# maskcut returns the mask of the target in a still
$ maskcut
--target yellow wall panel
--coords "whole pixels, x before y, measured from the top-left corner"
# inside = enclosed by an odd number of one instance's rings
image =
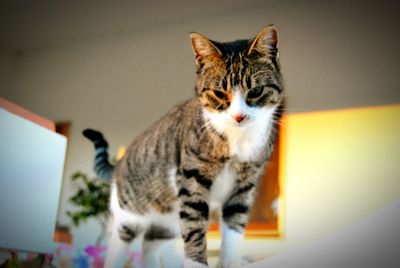
[[[388,203],[400,197],[400,105],[391,106],[341,110],[288,115],[286,124],[287,130],[285,169],[286,199],[286,238],[295,242],[309,241],[323,234],[331,232],[371,213]]]
[[[400,199],[400,105],[327,111],[307,113],[291,114],[284,117],[283,167],[283,199],[280,204],[283,208],[283,234],[280,239],[247,240],[243,248],[244,254],[259,254],[263,256],[270,256],[294,247],[302,246],[329,235],[372,214],[379,209],[396,200]]]

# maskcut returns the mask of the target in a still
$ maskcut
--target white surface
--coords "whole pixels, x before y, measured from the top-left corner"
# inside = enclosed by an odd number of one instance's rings
[[[283,253],[266,260],[245,266],[248,268],[269,268],[273,267],[286,268],[359,268],[381,267],[390,268],[400,267],[400,199],[363,220],[319,241],[306,246]]]
[[[8,112],[0,108],[0,248],[13,249],[37,252],[52,252],[53,246],[53,239],[60,193],[66,146],[66,138],[49,130]]]

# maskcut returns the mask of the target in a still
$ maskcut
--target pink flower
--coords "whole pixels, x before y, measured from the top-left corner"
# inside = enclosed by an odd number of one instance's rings
[[[104,250],[105,252],[106,247],[103,246],[89,245],[84,250],[87,255],[92,257],[97,258]]]
[[[100,257],[96,257],[96,259],[95,257],[92,263],[92,267],[95,268],[103,268],[104,266],[104,258]]]

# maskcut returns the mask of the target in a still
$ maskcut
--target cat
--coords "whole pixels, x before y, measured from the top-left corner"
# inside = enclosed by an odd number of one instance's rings
[[[95,170],[98,175],[112,180],[110,207],[114,220],[105,267],[115,267],[120,255],[136,237],[143,236],[143,261],[146,268],[160,267],[159,249],[166,241],[181,236],[183,240],[185,257],[183,267],[207,267],[206,236],[210,211],[218,208],[221,212],[221,230],[222,234],[221,263],[222,268],[241,266],[240,246],[258,183],[273,149],[283,96],[283,84],[278,57],[278,35],[275,25],[269,25],[261,30],[255,38],[222,43],[210,40],[198,33],[191,33],[190,37],[197,69],[197,81],[195,85],[195,96],[182,104],[176,106],[157,122],[133,140],[124,157],[114,166],[108,162],[108,145],[101,133],[90,129],[84,130],[84,135],[93,141],[96,149]]]

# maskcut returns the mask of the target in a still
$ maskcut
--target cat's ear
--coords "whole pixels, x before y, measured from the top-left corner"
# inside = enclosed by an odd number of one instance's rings
[[[192,48],[196,58],[196,62],[197,66],[201,66],[206,62],[216,62],[220,60],[221,60],[222,54],[220,51],[212,42],[202,35],[194,32],[193,31],[190,35],[191,45],[192,43]]]
[[[258,54],[267,56],[270,58],[277,58],[278,56],[278,36],[276,27],[273,25],[269,25],[261,30],[257,36],[250,43],[247,54],[250,55],[254,53],[258,53]]]

